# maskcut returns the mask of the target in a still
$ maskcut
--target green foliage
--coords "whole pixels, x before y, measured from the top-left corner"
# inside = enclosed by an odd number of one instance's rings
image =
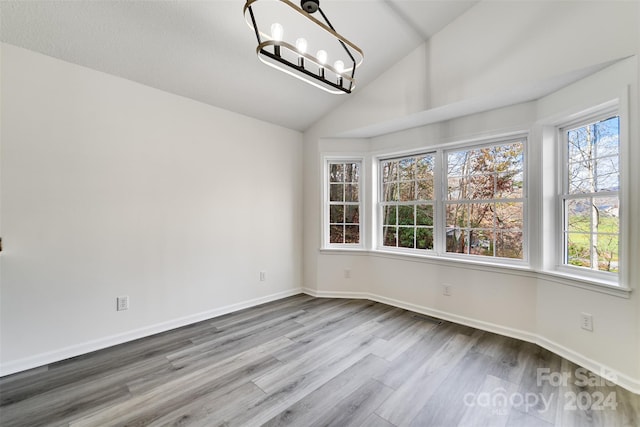
[[[597,237],[597,243],[594,256],[597,257],[597,264],[598,270],[602,271],[617,272],[619,260],[618,248],[619,242],[618,232],[619,228],[618,218],[614,217],[600,217],[597,230],[598,232],[593,234]],[[568,264],[580,267],[592,268],[591,251],[591,233],[569,233],[567,244],[567,250]],[[589,219],[585,214],[585,222]]]

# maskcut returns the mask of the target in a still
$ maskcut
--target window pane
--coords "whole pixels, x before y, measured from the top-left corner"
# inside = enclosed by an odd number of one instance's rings
[[[617,156],[613,157],[609,157],[601,158],[596,160],[596,186],[595,191],[619,191],[619,160]]]
[[[398,184],[392,183],[388,183],[390,184],[384,184],[383,189],[383,201],[397,201],[398,199]]]
[[[469,222],[469,226],[473,228],[494,228],[494,207],[493,203],[484,203],[482,204],[469,204],[468,207]]]
[[[593,231],[602,233],[602,232],[619,234],[619,201],[618,197],[594,197],[593,202],[597,222],[594,227]]]
[[[329,188],[326,202],[328,206],[328,221],[326,230],[328,243],[340,245],[349,244],[359,244],[360,238],[359,215],[360,211],[359,194],[358,195],[361,163],[352,161],[345,161],[341,162],[328,162],[328,180]]]
[[[416,182],[413,181],[409,182],[401,182],[400,185],[400,201],[414,201],[416,197],[415,196],[415,183]]]
[[[479,148],[481,149],[471,150],[468,153],[470,170],[479,171],[479,170],[488,171],[494,171],[494,151],[490,148]]]
[[[358,184],[346,184],[344,185],[345,189],[345,199],[343,199],[347,202],[358,202],[359,200],[359,188]]]
[[[358,224],[359,222],[359,206],[351,205],[347,205],[345,208],[345,221],[343,222],[350,224]]]
[[[382,175],[383,183],[393,181],[397,181],[398,179],[397,173],[398,169],[398,161],[386,161],[382,163]]]
[[[568,162],[578,162],[589,161],[591,158],[591,151],[593,140],[593,126],[585,126],[580,128],[574,129],[567,132],[568,152]]]
[[[600,191],[619,191],[619,117],[611,118],[567,131],[568,157],[568,186],[570,194],[585,193],[592,193]]]
[[[342,205],[331,205],[330,208],[330,223],[343,223],[344,221],[344,206]]]
[[[398,244],[399,247],[410,248],[414,248],[415,244],[414,242],[415,238],[415,228],[411,227],[399,227],[398,229],[399,233]]]
[[[567,264],[582,267],[591,267],[590,234],[584,233],[567,233],[566,247],[567,253]]]
[[[524,208],[523,203],[497,203],[495,207],[496,213],[496,227],[502,229],[524,229],[523,219],[524,215],[523,208]]]
[[[330,243],[343,243],[344,241],[343,225],[331,225],[330,228]]]
[[[597,156],[600,157],[610,155],[617,155],[619,152],[619,117],[616,116],[599,122],[595,124],[595,140]]]
[[[416,159],[416,179],[421,180],[427,179],[433,181],[434,160],[433,156],[423,156]]]
[[[342,184],[330,184],[330,201],[344,201],[344,185]]]
[[[568,168],[569,178],[569,194],[588,193],[595,192],[595,178],[594,163],[591,161],[583,161],[585,162],[574,163],[570,163]]]
[[[397,246],[396,242],[397,228],[398,227],[384,227],[383,230],[383,245],[386,246]]]
[[[344,165],[344,181],[347,182],[351,182],[355,183],[359,182],[359,165],[354,163],[348,163]]]
[[[460,228],[451,228],[446,230],[446,240],[447,252],[460,253],[469,253],[468,240],[468,233]]]
[[[566,208],[565,214],[567,223],[566,225],[568,232],[582,232],[589,233],[591,232],[592,212],[591,198],[586,199],[581,199],[569,200],[565,202]]]
[[[398,206],[398,225],[415,225],[414,214],[414,208],[413,204],[408,206]]]
[[[603,271],[618,272],[618,266],[619,262],[618,255],[619,248],[618,241],[618,235],[598,234],[594,236],[594,243],[596,247],[596,253],[598,261],[598,270]]]
[[[592,211],[593,228],[594,234],[592,238],[592,243],[595,249],[593,256],[599,270],[603,271],[618,272],[619,233],[620,229],[619,218],[619,201],[618,197],[594,197]]]
[[[427,180],[423,180],[417,181],[417,189],[416,200],[432,200],[434,197],[433,186],[433,182],[432,178]]]
[[[395,206],[386,206],[384,209],[384,217],[383,224],[386,225],[396,225],[397,223],[397,217],[396,215],[397,211],[397,207]]]
[[[469,185],[467,189],[467,199],[494,199],[494,190],[495,184],[493,175],[476,175],[469,178]]]
[[[517,173],[510,173],[506,174],[502,173],[498,174],[496,178],[496,198],[522,198],[524,194],[523,193],[524,181],[522,171]]]
[[[523,233],[520,231],[498,231],[496,238],[496,256],[506,258],[523,259]]]
[[[468,219],[468,209],[467,205],[463,204],[446,204],[446,223],[447,227],[468,227],[469,224]]]
[[[406,158],[399,161],[399,179],[402,181],[415,180],[415,158]]]
[[[343,182],[344,178],[343,173],[343,165],[341,164],[330,164],[329,169],[330,167],[330,182]]]
[[[416,205],[416,225],[429,226],[433,226],[433,205]]]
[[[458,176],[462,176],[467,174],[467,151],[460,151],[458,152],[451,152],[447,154],[447,171],[449,177]]]
[[[494,153],[495,157],[495,171],[500,173],[515,174],[524,170],[524,144],[520,142],[496,146]]]
[[[464,185],[463,178],[460,177],[448,178],[448,200],[458,200],[466,197],[466,191],[463,192],[463,187]]]
[[[429,228],[416,228],[416,249],[424,249],[433,250],[433,229]]]
[[[493,234],[490,230],[476,229],[469,230],[470,252],[471,254],[489,256],[494,256],[494,241]]]
[[[355,243],[359,243],[359,226],[357,225],[346,225],[345,228],[345,239],[344,243],[349,243],[353,244]]]

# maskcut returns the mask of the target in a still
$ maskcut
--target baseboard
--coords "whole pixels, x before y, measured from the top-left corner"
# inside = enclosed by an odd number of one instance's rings
[[[536,344],[552,352],[557,354],[574,363],[591,371],[616,384],[636,394],[640,394],[640,381],[585,356],[544,337],[538,336]]]
[[[237,303],[138,329],[37,355],[5,363],[0,366],[0,377],[38,367],[134,340],[202,321],[247,308],[302,293],[316,297],[366,299],[382,303],[486,331],[534,343],[598,374],[605,373],[613,382],[634,393],[640,394],[640,381],[601,364],[583,355],[546,338],[532,333],[450,313],[366,292],[330,291],[320,291],[307,288],[296,288],[289,290]]]
[[[367,299],[422,314],[486,331],[514,338],[533,343],[599,375],[603,375],[618,385],[636,394],[640,394],[640,381],[617,371],[542,336],[528,332],[450,313],[366,292],[324,291],[302,288],[303,292],[314,297]]]
[[[150,336],[159,333],[213,318],[236,311],[295,295],[303,293],[301,287],[288,290],[206,311],[133,330],[66,347],[52,351],[5,363],[0,366],[0,377],[42,366],[123,343]]]

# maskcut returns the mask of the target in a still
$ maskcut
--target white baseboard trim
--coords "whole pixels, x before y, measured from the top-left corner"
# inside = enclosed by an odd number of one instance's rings
[[[288,290],[249,300],[178,318],[129,331],[89,341],[21,359],[4,363],[0,367],[0,377],[42,366],[109,347],[149,336],[205,320],[211,319],[229,313],[302,293],[301,287]]]
[[[422,314],[486,331],[530,342],[546,349],[617,384],[633,393],[640,394],[640,380],[621,373],[568,348],[537,334],[454,314],[366,292],[324,291],[303,288],[302,292],[315,297],[367,299]]]
[[[636,394],[640,394],[640,381],[601,364],[583,355],[546,338],[532,333],[450,313],[366,292],[320,291],[307,288],[292,289],[191,315],[106,337],[9,362],[0,365],[0,377],[42,366],[87,353],[149,336],[254,306],[302,293],[316,297],[366,299],[382,303],[486,331],[534,343],[567,359],[597,374],[604,374],[615,383]]]

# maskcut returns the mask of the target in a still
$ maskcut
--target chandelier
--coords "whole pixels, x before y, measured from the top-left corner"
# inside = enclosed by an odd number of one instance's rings
[[[355,87],[355,70],[362,63],[363,53],[361,49],[336,31],[319,5],[319,0],[301,0],[300,8],[288,0],[246,0],[243,10],[246,22],[254,31],[258,42],[256,53],[261,62],[295,77],[330,93],[337,94],[350,93]],[[284,39],[284,26],[275,19],[286,18],[287,13],[290,18],[287,22],[292,25],[292,34],[314,33],[313,41],[318,44],[315,56],[309,52],[309,43],[306,38],[298,37],[292,44]],[[280,8],[276,18],[272,9],[268,11],[266,20],[270,25],[268,34],[257,22],[259,2],[272,8],[276,5]],[[324,23],[311,15],[319,11]],[[269,19],[269,13],[274,16]]]

